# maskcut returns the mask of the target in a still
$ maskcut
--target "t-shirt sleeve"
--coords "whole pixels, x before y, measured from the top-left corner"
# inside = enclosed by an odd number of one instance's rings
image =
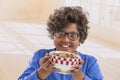
[[[87,72],[85,76],[85,79],[83,80],[103,80],[103,78],[102,74],[100,70],[100,68],[97,62],[97,59],[95,57],[91,56],[90,56],[88,60]]]
[[[86,74],[84,80],[91,80],[93,79],[89,78]]]
[[[23,73],[18,79],[19,80],[40,80],[38,77],[37,73],[37,69],[40,67],[39,62],[40,58],[44,57],[45,53],[46,52],[40,51],[39,51],[35,53],[32,58],[29,62],[29,64],[27,68]]]

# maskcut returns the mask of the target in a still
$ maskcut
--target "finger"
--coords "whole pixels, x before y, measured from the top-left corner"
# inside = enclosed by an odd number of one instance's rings
[[[51,62],[48,66],[47,66],[49,71],[52,71],[54,68],[54,63]]]
[[[61,72],[61,69],[53,67],[53,69],[52,70],[57,72]]]
[[[47,61],[50,57],[50,54],[46,53],[45,57],[43,58],[42,59],[41,63],[43,63]]]
[[[78,65],[73,65],[75,66],[71,67],[71,70],[66,71],[69,73],[78,72],[80,70],[80,66]]]
[[[50,57],[50,54],[48,53],[46,53],[45,57]]]
[[[75,68],[71,68],[73,69],[67,71],[67,73],[74,74],[74,73],[78,73],[80,70]]]
[[[82,60],[81,58],[79,64],[83,64],[84,62],[83,58]]]
[[[48,57],[45,57],[40,59],[40,63],[41,65],[49,59]]]
[[[82,65],[84,62],[83,58],[82,60],[81,58],[80,61],[78,65],[80,67],[82,67]]]
[[[66,71],[66,73],[70,73],[71,75],[71,70],[67,70],[69,71]]]
[[[80,68],[79,65],[80,64],[76,64],[71,67],[73,67]]]
[[[49,59],[45,62],[44,62],[43,66],[48,67],[51,63],[51,61]]]
[[[78,72],[79,71],[79,67],[72,67],[71,72]]]
[[[51,69],[50,65],[51,67],[51,62],[52,61],[48,60],[41,66],[44,70],[49,71],[51,70],[50,67]]]

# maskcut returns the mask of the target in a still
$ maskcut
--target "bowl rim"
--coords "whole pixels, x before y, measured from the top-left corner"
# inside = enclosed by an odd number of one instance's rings
[[[63,51],[51,51],[50,54],[56,53],[60,54],[58,53],[64,53],[71,54],[79,58],[80,59],[82,58],[78,55],[71,52]]]

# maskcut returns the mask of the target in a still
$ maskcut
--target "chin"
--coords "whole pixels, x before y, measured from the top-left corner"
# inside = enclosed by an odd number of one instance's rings
[[[69,48],[56,48],[56,50],[61,51],[72,52],[74,51]]]

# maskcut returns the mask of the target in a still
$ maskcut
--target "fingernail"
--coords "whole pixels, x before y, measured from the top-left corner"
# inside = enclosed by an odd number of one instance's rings
[[[70,69],[73,70],[75,68],[73,67]]]

